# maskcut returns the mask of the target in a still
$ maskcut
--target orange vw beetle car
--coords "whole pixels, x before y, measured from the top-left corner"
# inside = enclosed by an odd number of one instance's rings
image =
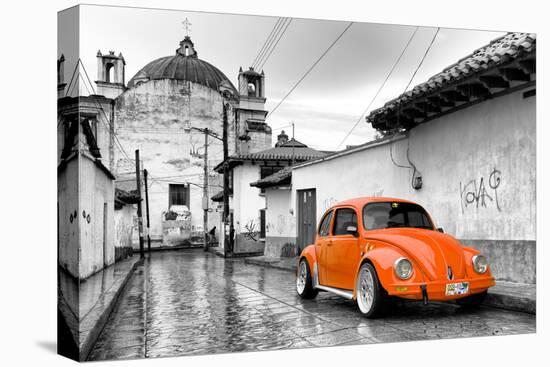
[[[410,201],[392,198],[372,197],[362,197],[341,202],[328,209],[322,217],[317,232],[315,243],[306,247],[302,252],[298,261],[296,285],[298,294],[303,298],[314,298],[319,291],[327,291],[356,301],[360,312],[369,318],[379,316],[391,297],[428,301],[447,301],[454,300],[461,306],[478,306],[483,302],[488,288],[495,284],[485,257],[473,248],[464,247],[453,237],[436,228],[429,214],[419,205]]]

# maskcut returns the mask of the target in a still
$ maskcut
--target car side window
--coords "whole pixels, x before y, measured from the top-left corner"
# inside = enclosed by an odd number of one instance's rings
[[[330,225],[333,213],[333,211],[331,211],[325,215],[319,227],[319,236],[324,237],[329,235],[330,231]]]
[[[357,227],[357,216],[355,210],[350,208],[344,208],[340,209],[337,209],[333,228],[333,236],[341,235],[345,235],[350,234],[346,231],[348,226],[353,226]]]

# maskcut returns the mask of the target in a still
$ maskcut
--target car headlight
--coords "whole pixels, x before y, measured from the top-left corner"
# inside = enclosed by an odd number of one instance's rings
[[[394,264],[394,271],[397,277],[403,280],[409,279],[412,275],[413,274],[413,270],[412,263],[407,259],[403,257],[402,257],[398,259],[397,259]]]
[[[488,267],[488,263],[486,259],[483,255],[474,255],[472,259],[472,264],[475,271],[479,274],[483,274],[487,271]]]

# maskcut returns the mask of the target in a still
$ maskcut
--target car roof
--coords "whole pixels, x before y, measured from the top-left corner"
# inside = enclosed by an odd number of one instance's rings
[[[411,201],[403,199],[390,197],[358,197],[339,202],[333,205],[332,205],[330,209],[341,206],[353,206],[357,208],[362,208],[365,204],[373,202],[393,202],[408,203],[417,204]]]

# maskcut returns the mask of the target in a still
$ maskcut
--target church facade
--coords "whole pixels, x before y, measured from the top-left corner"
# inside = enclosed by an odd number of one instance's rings
[[[125,68],[126,62],[122,54],[117,55],[111,51],[107,54],[97,53],[97,75],[95,94],[79,98],[77,109],[84,108],[93,126],[99,126],[97,144],[107,153],[104,162],[116,178],[116,184],[126,188],[135,188],[135,170],[134,151],[139,148],[141,167],[149,172],[148,185],[150,228],[149,233],[153,247],[184,244],[185,236],[173,236],[175,230],[200,236],[203,232],[203,204],[205,137],[198,129],[208,129],[212,135],[217,135],[220,139],[208,137],[208,199],[223,188],[223,177],[212,170],[223,158],[223,110],[226,105],[228,128],[228,155],[245,154],[263,150],[271,146],[271,129],[265,122],[265,76],[251,68],[245,71],[239,69],[237,89],[222,71],[206,61],[200,59],[191,38],[187,35],[180,43],[174,54],[153,60],[142,68],[126,83]],[[187,222],[188,228],[177,228],[167,225],[172,210],[185,212],[191,219]],[[221,213],[210,209],[209,214],[209,230],[218,223]],[[222,95],[220,87],[224,87],[231,93]],[[64,88],[63,81],[61,77],[60,88]],[[86,104],[94,108],[86,110]],[[142,204],[145,219],[145,203]],[[165,241],[169,237],[177,241]],[[146,197],[143,186],[142,197]]]

